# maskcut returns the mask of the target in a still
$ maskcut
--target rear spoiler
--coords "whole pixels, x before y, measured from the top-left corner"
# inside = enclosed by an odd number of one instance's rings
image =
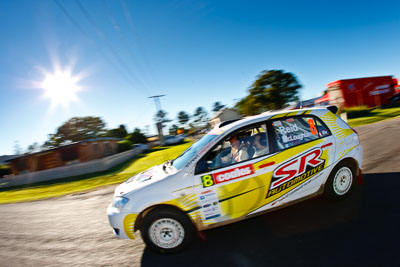
[[[332,106],[328,106],[327,109],[333,113],[336,114],[338,110],[338,107],[333,105]]]

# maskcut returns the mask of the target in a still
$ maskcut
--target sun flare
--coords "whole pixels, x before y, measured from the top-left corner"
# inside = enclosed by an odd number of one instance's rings
[[[53,107],[60,105],[66,107],[71,102],[75,102],[78,100],[76,92],[80,91],[80,87],[76,83],[80,80],[76,77],[72,76],[69,71],[57,71],[54,73],[47,73],[40,87],[44,90],[44,97],[49,98]]]

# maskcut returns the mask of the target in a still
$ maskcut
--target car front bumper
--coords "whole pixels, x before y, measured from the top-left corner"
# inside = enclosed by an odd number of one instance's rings
[[[110,224],[116,237],[123,239],[135,239],[134,231],[134,227],[136,219],[139,214],[125,213],[120,211],[114,207],[110,205],[107,209],[107,214],[109,221]]]

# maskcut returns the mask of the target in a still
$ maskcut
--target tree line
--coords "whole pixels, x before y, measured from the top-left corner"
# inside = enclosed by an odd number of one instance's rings
[[[201,129],[209,127],[209,118],[208,113],[205,108],[200,106],[195,109],[193,114],[191,115],[185,111],[180,111],[177,115],[175,120],[177,123],[172,124],[169,128],[169,134],[175,134],[181,130],[190,134],[195,132]],[[167,123],[173,121],[167,117],[167,112],[163,110],[159,110],[155,115],[154,119],[157,123],[161,123],[161,127],[165,128]],[[212,110],[214,113],[220,110],[226,106],[218,101],[213,103]]]
[[[107,137],[120,138],[128,141],[133,144],[138,143],[147,143],[146,137],[142,131],[138,128],[134,128],[133,132],[128,132],[126,126],[121,124],[118,128],[108,129],[106,128],[106,124],[101,117],[87,116],[85,117],[74,117],[65,122],[56,129],[56,132],[48,135],[48,139],[41,145],[36,142],[28,146],[28,147],[25,153],[32,153],[58,147],[66,144],[91,139]],[[14,146],[14,150],[15,154],[24,153],[17,142]]]
[[[55,130],[56,132],[48,135],[48,140],[41,145],[35,141],[33,144],[29,145],[25,153],[32,153],[57,147],[71,143],[95,138],[110,137],[123,139],[121,146],[126,147],[121,150],[127,150],[132,144],[145,143],[147,142],[147,138],[140,128],[134,128],[132,132],[128,132],[126,126],[122,124],[117,127],[112,129],[107,129],[106,124],[101,117],[88,116],[84,117],[74,117],[65,122]],[[200,128],[207,127],[208,121],[208,112],[202,107],[198,107],[192,115],[184,111],[180,111],[177,115],[176,120],[177,123],[170,126],[169,131],[170,134],[176,134],[179,129],[184,129],[185,132],[193,131]],[[161,123],[165,127],[167,123],[172,121],[167,116],[167,112],[161,110],[156,113],[154,120]],[[214,113],[224,107],[220,102],[215,102],[213,106]],[[15,154],[24,153],[17,142],[14,146]]]

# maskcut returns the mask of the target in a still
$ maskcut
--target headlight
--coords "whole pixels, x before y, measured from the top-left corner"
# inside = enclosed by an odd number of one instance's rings
[[[117,196],[118,197],[114,197],[112,201],[112,206],[118,209],[119,210],[120,210],[124,207],[127,202],[128,204],[129,199],[125,197]]]

